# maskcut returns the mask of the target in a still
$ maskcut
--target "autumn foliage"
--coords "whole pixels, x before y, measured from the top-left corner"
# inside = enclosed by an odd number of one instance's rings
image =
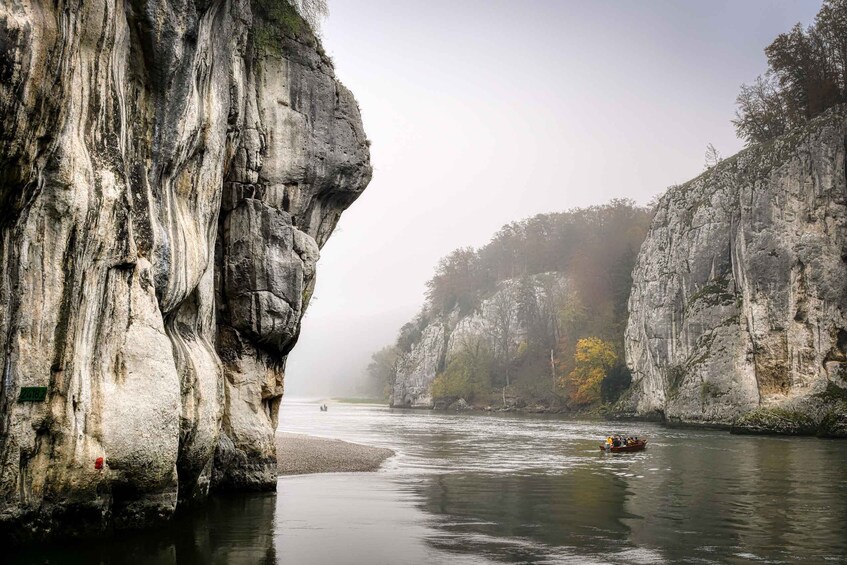
[[[601,400],[601,384],[608,374],[618,361],[618,357],[610,343],[596,337],[590,337],[577,340],[574,356],[574,367],[572,371],[560,378],[560,386],[566,390],[572,403],[579,405],[594,403]]]

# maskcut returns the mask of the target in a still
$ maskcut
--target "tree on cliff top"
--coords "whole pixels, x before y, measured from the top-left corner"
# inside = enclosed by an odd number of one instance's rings
[[[781,135],[787,131],[790,125],[788,119],[784,100],[775,79],[771,73],[757,78],[752,85],[742,85],[741,90],[736,100],[737,107],[736,118],[733,123],[739,136],[747,140],[748,144],[763,142]]]
[[[329,9],[326,0],[291,0],[294,6],[300,14],[316,32],[319,31],[321,23],[329,15]]]
[[[751,144],[765,142],[811,119],[832,107],[847,101],[847,0],[825,0],[812,26],[804,30],[800,24],[795,25],[790,31],[779,35],[765,50],[768,60],[768,71],[751,85],[743,85],[737,99],[736,119],[732,120],[738,135]]]
[[[457,307],[462,315],[470,313],[476,307],[482,290],[487,286],[484,274],[480,264],[480,258],[473,248],[459,248],[440,260],[434,276],[427,283],[427,297],[432,307],[438,312],[448,312]]]
[[[428,309],[431,315],[447,314],[457,307],[463,316],[476,309],[481,301],[494,293],[499,281],[524,277],[549,272],[567,273],[576,279],[579,293],[587,300],[602,302],[609,298],[615,305],[608,308],[612,311],[627,300],[630,281],[628,277],[636,253],[644,239],[651,219],[650,210],[626,199],[617,199],[605,204],[558,213],[542,214],[506,225],[494,235],[490,242],[478,250],[468,247],[458,249],[440,260],[434,275],[427,283]]]

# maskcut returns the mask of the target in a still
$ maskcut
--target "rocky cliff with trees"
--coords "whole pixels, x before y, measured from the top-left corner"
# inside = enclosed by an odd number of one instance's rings
[[[847,435],[847,226],[847,29],[847,1],[825,1],[813,25],[805,30],[799,25],[777,38],[766,50],[770,70],[753,85],[742,87],[735,126],[751,146],[686,184],[671,188],[662,198],[635,267],[626,343],[627,358],[633,374],[633,384],[618,408],[623,414],[654,415],[670,421],[730,425],[739,431],[772,431],[840,436]]]
[[[770,69],[751,85],[742,85],[734,126],[750,147],[725,161],[710,144],[705,174],[668,190],[650,213],[627,202],[535,218],[506,227],[480,251],[462,249],[443,259],[429,285],[428,303],[417,318],[403,328],[393,353],[397,361],[381,373],[391,380],[391,402],[396,406],[431,406],[463,400],[491,406],[528,402],[579,410],[593,406],[610,415],[655,418],[670,422],[730,426],[740,432],[775,432],[847,437],[847,159],[847,0],[826,0],[811,27],[796,26],[765,49]],[[509,317],[498,316],[497,303],[513,303]]]
[[[358,197],[371,177],[368,147],[355,98],[334,77],[333,67],[303,15],[314,14],[321,2],[299,2],[302,12],[284,0],[81,2],[41,2],[25,0],[0,5],[0,346],[3,370],[0,385],[0,537],[17,539],[61,533],[95,533],[171,517],[176,508],[203,498],[212,489],[268,489],[276,487],[275,431],[287,356],[299,336],[300,322],[312,292],[319,249],[331,235],[342,211]]]
[[[847,185],[845,155],[847,144],[847,109],[841,105],[767,144],[754,146],[725,161],[687,184],[672,188],[659,202],[653,224],[636,262],[625,351],[633,373],[633,385],[619,408],[621,412],[681,422],[734,425],[740,430],[763,430],[840,435],[847,431],[847,266]]]
[[[397,406],[449,406],[456,402],[495,408],[512,408],[528,404],[543,409],[581,408],[604,399],[612,402],[628,384],[628,372],[623,363],[623,336],[633,263],[649,224],[650,210],[622,200],[600,206],[538,216],[503,227],[488,244],[477,250],[462,247],[443,259],[428,284],[427,303],[415,319],[403,327],[395,345],[375,356],[371,369],[375,379],[387,379],[391,403]],[[600,363],[601,373],[591,368]],[[392,356],[393,364],[383,362]]]

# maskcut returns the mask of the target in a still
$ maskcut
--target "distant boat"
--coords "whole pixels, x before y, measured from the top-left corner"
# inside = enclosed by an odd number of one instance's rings
[[[635,452],[643,450],[646,448],[647,440],[636,440],[627,445],[617,447],[607,444],[600,444],[600,451],[609,451],[613,453],[622,453]]]

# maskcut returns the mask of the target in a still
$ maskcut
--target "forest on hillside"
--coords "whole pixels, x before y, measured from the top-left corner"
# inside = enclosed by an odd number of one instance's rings
[[[484,301],[495,298],[489,308],[494,310],[490,339],[465,343],[444,365],[433,383],[434,398],[461,398],[484,405],[508,393],[530,402],[585,404],[602,399],[613,400],[630,382],[623,360],[623,338],[633,263],[650,224],[651,210],[628,200],[614,200],[606,204],[557,213],[543,214],[503,226],[483,248],[460,248],[440,260],[427,284],[427,302],[415,319],[401,327],[396,343],[375,353],[367,371],[374,392],[391,390],[399,358],[416,346],[425,327],[437,320],[456,320],[477,313]],[[566,281],[566,285],[556,284],[557,279]]]

